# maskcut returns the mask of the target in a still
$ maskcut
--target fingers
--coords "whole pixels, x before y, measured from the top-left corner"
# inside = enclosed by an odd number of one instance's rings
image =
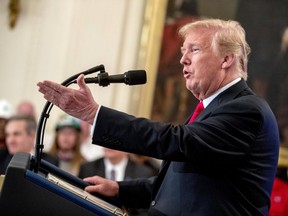
[[[100,194],[103,189],[103,182],[105,182],[105,179],[98,176],[92,176],[94,177],[89,177],[82,179],[85,181],[93,185],[89,186],[88,185],[85,189],[85,191],[89,192],[90,193],[95,192]]]
[[[56,83],[49,81],[45,81],[41,82],[38,82],[37,85],[39,87],[38,91],[42,93],[43,93],[45,99],[53,103],[58,102],[56,101],[60,98],[61,92],[63,92],[65,89],[65,87]]]
[[[93,124],[95,116],[99,106],[94,99],[90,90],[86,84],[84,80],[84,75],[82,74],[77,77],[77,83],[80,89],[78,90],[71,88],[49,81],[44,81],[37,84],[39,88],[39,92],[43,94],[45,99],[57,106],[65,112],[70,115],[88,122],[91,124]]]
[[[82,74],[78,76],[77,80],[77,84],[79,87],[79,91],[83,92],[87,97],[87,98],[91,98],[89,99],[93,100],[93,98],[90,90],[85,82],[84,77],[84,75]]]
[[[97,184],[99,181],[100,183],[99,178],[102,178],[97,176],[91,176],[93,177],[88,177],[83,179],[84,181],[89,183],[92,184]]]
[[[94,193],[94,192],[98,193],[95,188],[97,187],[95,185],[91,185],[91,186],[84,187],[86,188],[84,190],[89,193]]]
[[[94,177],[90,177],[83,179],[83,180],[91,184],[93,185],[91,185],[86,187],[85,190],[86,191],[90,193],[94,193],[95,192],[109,197],[118,196],[119,190],[119,186],[117,182],[110,180],[97,176],[92,176]]]
[[[113,181],[109,181],[102,184],[96,185],[87,186],[85,189],[86,192],[91,193],[98,193],[108,197],[117,197],[119,194],[119,187],[118,183]]]
[[[37,85],[39,87],[39,91],[42,93],[48,93],[49,91],[56,92],[60,93],[62,89],[60,88],[64,88],[64,89],[66,88],[61,85],[50,81],[45,81],[41,82],[38,82]]]
[[[55,83],[48,81],[44,81],[42,82],[38,82],[37,85],[39,87],[38,91],[44,94],[44,96],[48,96],[60,94],[64,89],[65,91],[65,87],[56,83]]]
[[[86,192],[91,193],[100,193],[101,189],[101,186],[100,185],[96,186],[95,185],[91,186],[87,186],[85,189]]]
[[[84,80],[84,75],[82,74],[80,75],[79,75],[77,79],[77,83],[81,90],[82,89],[87,89],[88,88]]]

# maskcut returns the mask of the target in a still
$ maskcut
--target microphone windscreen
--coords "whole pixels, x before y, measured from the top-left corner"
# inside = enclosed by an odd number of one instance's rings
[[[130,85],[134,85],[145,84],[147,81],[146,71],[144,70],[134,70],[132,71],[128,71],[126,74],[126,75],[125,79],[127,80],[126,84]]]

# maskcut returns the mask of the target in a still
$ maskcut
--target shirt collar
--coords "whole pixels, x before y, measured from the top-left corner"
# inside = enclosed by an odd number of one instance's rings
[[[108,159],[104,158],[104,160],[106,176],[110,176],[108,174],[110,173],[113,168],[116,172],[117,173],[116,178],[117,181],[121,181],[124,180],[125,176],[125,172],[128,161],[128,157],[127,157],[122,160],[122,161],[115,165],[111,163]]]
[[[230,87],[239,82],[242,79],[239,77],[237,78],[224,86],[216,91],[216,92],[209,97],[203,100],[203,105],[205,109],[213,100],[214,99],[221,93],[228,89]]]

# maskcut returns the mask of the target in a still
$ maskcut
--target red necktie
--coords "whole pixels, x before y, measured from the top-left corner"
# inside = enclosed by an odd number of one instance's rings
[[[204,110],[203,102],[201,101],[200,101],[197,106],[191,118],[190,119],[188,124],[194,121],[197,116]]]

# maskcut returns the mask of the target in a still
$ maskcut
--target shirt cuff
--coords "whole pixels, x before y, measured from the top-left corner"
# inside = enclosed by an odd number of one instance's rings
[[[97,111],[95,116],[93,125],[92,126],[90,132],[91,137],[93,137],[94,131],[96,124],[97,119],[99,111],[100,111],[101,105],[99,105],[99,107]]]

